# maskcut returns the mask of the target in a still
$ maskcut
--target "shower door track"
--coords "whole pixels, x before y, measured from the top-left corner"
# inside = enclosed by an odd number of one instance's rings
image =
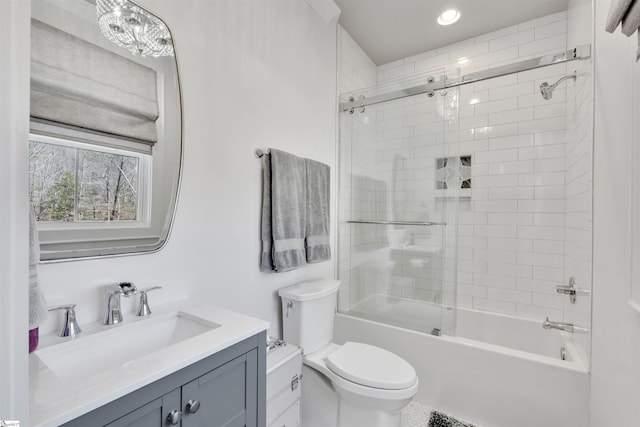
[[[395,225],[414,226],[428,226],[443,225],[447,225],[446,222],[431,222],[409,221],[394,221],[372,220],[347,220],[346,223],[369,224]]]
[[[571,61],[589,59],[591,56],[591,44],[584,44],[557,54],[552,54],[505,65],[452,78],[447,78],[446,75],[437,81],[431,81],[425,84],[366,98],[362,96],[359,99],[339,104],[342,112],[353,112],[356,108],[360,108],[388,101],[395,100],[415,95],[427,93],[432,94],[438,90],[442,90],[506,75]]]

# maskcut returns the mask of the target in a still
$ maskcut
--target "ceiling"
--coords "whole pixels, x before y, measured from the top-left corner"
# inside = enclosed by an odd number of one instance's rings
[[[568,0],[334,0],[342,11],[339,22],[376,64],[380,65],[513,25],[567,9]],[[453,7],[461,11],[461,17],[458,22],[448,26],[441,26],[435,22],[439,14]]]

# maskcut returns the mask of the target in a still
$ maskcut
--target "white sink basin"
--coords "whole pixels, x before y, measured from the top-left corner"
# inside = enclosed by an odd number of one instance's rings
[[[179,311],[143,319],[137,319],[133,322],[103,328],[99,332],[88,335],[83,333],[73,340],[39,350],[34,353],[62,381],[73,380],[80,377],[90,377],[97,379],[102,376],[106,377],[115,373],[114,371],[121,371],[136,368],[139,359],[221,326],[219,324]]]

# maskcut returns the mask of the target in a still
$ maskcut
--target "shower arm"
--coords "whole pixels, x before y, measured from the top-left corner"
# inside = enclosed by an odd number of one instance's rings
[[[574,73],[562,77],[556,82],[552,85],[547,88],[547,90],[553,90],[563,81],[568,79],[572,79],[575,81],[577,77],[577,73],[574,72]]]

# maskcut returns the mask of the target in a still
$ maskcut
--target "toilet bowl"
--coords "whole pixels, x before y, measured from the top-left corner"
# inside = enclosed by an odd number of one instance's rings
[[[306,427],[400,427],[400,412],[414,397],[418,388],[418,379],[412,365],[388,350],[362,343],[350,342],[340,345],[332,342],[336,295],[340,284],[338,280],[318,279],[279,290],[282,299],[284,339],[303,348],[302,413],[302,423]]]

